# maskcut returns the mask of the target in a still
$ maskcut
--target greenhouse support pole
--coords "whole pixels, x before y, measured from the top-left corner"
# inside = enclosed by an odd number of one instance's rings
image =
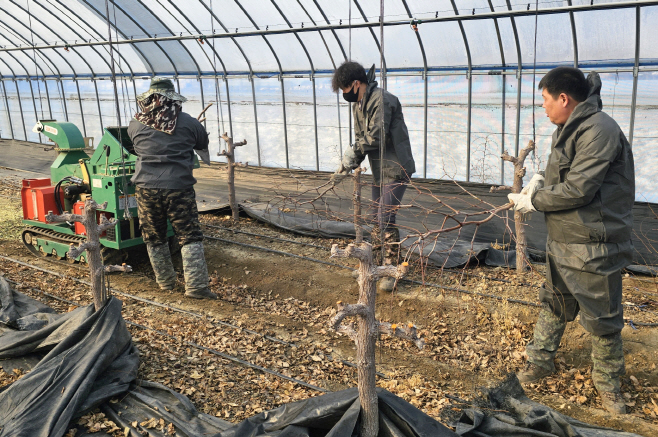
[[[138,104],[137,101],[136,83],[134,77],[132,79],[133,89],[135,97],[136,112],[137,111],[138,113],[141,109]]]
[[[520,67],[517,71],[517,106],[516,119],[515,152],[515,156],[518,156],[519,152],[520,121],[521,109],[521,99],[522,77],[522,73]]]
[[[641,8],[637,5],[636,10],[636,27],[635,50],[635,60],[633,72],[633,86],[631,108],[629,131],[629,143],[632,149],[633,142],[635,114],[636,110],[639,67],[640,45],[640,12]]]
[[[11,114],[9,106],[9,102],[4,79],[0,79],[0,82],[2,82],[2,86],[5,99],[5,105],[7,109],[7,113],[8,117],[11,136],[12,140],[15,139],[14,134],[12,121]]]
[[[27,79],[30,89],[32,100],[34,113],[36,122],[40,121],[39,120],[38,114],[36,106],[36,101],[34,95],[32,81],[28,76],[28,79]],[[43,141],[41,134],[39,132],[39,143],[42,143]],[[41,107],[42,103],[41,99],[40,98],[39,102]]]
[[[254,112],[254,121],[256,137],[256,142],[258,161],[258,166],[261,166],[261,154],[259,138],[258,122],[257,113],[257,106],[256,99],[254,78],[253,74],[249,74],[249,79],[251,83],[252,95],[253,104]]]
[[[341,160],[342,158],[343,151],[342,144],[342,130],[341,123],[340,108],[340,104],[339,95],[340,94],[336,93],[337,104],[338,126],[339,145],[339,149]]]
[[[505,153],[505,123],[506,89],[506,75],[502,74],[502,117],[501,122],[502,126],[501,141],[501,148],[500,150],[501,156]],[[500,184],[504,186],[504,161],[501,157],[500,178]]]
[[[201,110],[205,109],[205,103],[203,89],[203,83],[200,75],[199,74],[198,79],[200,87],[201,109],[202,108]],[[207,128],[207,120],[204,120],[203,125],[204,123],[204,128]]]
[[[466,181],[469,182],[470,180],[470,165],[471,151],[472,117],[472,72],[469,67],[468,76],[468,101],[467,124],[467,139],[466,174]]]
[[[48,106],[49,116],[50,119],[53,119],[52,115],[52,111],[49,93],[47,80],[44,77],[44,86],[46,94]]]
[[[73,79],[76,85],[79,102],[79,104],[81,115],[83,131],[83,136],[87,136],[86,126],[85,122],[84,111],[83,111],[81,95],[79,86],[79,82],[77,79]]]
[[[427,179],[428,155],[428,78],[427,69],[423,72],[424,88],[424,164],[423,177]]]
[[[57,86],[61,86],[62,94],[62,103],[65,117],[65,121],[67,121],[68,123],[69,118],[68,113],[68,109],[66,101],[65,88],[64,90],[63,82],[61,78],[58,78],[57,80],[60,84]]]
[[[282,107],[283,118],[284,140],[284,144],[286,164],[286,168],[290,168],[289,163],[289,151],[287,129],[287,118],[286,109],[285,88],[284,79],[282,74],[279,74],[279,80],[281,85]]]
[[[311,75],[311,79],[313,91],[313,102],[314,124],[315,141],[316,157],[316,171],[319,171],[319,146],[318,135],[317,112],[317,105],[316,92],[314,72]]]
[[[223,80],[225,84],[226,89],[227,105],[228,112],[229,126],[229,131],[231,135],[232,138],[233,136],[232,116],[231,109],[231,104],[229,88],[228,80],[227,76],[223,76]]]
[[[103,123],[101,106],[100,101],[98,90],[97,81],[92,79],[92,81],[94,84],[96,97],[97,101],[98,115],[99,115],[100,127],[101,127],[100,132],[101,138],[103,135],[104,131],[104,127]]]
[[[25,123],[20,93],[18,83],[18,81],[14,79],[13,81],[14,81],[16,89],[17,97],[19,105],[19,110],[20,112],[22,125],[24,133],[25,141],[28,141],[27,136]]]
[[[569,11],[570,22],[571,26],[572,34],[572,38],[574,54],[574,68],[578,68],[579,62],[578,52],[577,33],[575,23],[574,15],[573,11]],[[572,0],[567,0],[568,7],[572,7]]]

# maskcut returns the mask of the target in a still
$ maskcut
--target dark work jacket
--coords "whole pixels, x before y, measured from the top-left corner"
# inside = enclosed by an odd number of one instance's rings
[[[136,171],[132,178],[132,182],[143,188],[184,189],[190,188],[197,182],[193,176],[194,156],[194,149],[203,150],[208,148],[209,140],[207,132],[199,121],[186,113],[181,112],[178,117],[175,129],[171,135],[154,129],[145,125],[133,118],[129,124],[128,133],[132,141],[137,156]]]
[[[633,220],[633,207],[635,196],[634,163],[630,145],[617,123],[601,109],[600,96],[595,92],[585,101],[578,104],[564,126],[557,128],[552,137],[551,151],[546,168],[544,188],[539,189],[532,197],[532,203],[537,210],[544,212],[549,239],[557,242],[574,244],[601,243],[630,243]],[[595,73],[599,88],[594,91],[600,90],[600,81]]]
[[[406,180],[416,171],[407,128],[404,119],[401,105],[397,97],[386,91],[379,88],[374,80],[374,67],[368,73],[368,85],[363,97],[363,102],[360,109],[358,102],[353,104],[353,110],[355,134],[354,152],[360,163],[368,156],[375,184],[379,184],[381,167],[383,167],[384,184],[399,180]],[[384,127],[386,144],[384,150],[384,160],[382,166],[380,157],[381,127],[382,108],[384,108]]]

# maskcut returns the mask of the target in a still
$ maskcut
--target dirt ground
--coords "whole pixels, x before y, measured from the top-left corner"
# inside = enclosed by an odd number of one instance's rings
[[[140,377],[163,383],[190,397],[199,410],[235,422],[281,404],[321,394],[320,391],[240,365],[190,346],[191,342],[229,354],[330,391],[356,386],[356,370],[344,361],[354,362],[354,346],[348,339],[329,330],[327,323],[335,311],[336,301],[356,302],[358,289],[350,270],[207,238],[205,245],[212,288],[221,298],[216,301],[199,301],[183,298],[182,274],[175,292],[160,292],[144,254],[133,253],[128,262],[135,268],[132,274],[111,274],[111,285],[118,291],[200,314],[201,318],[151,305],[123,296],[125,320],[161,331],[147,330],[133,325],[129,327],[141,354]],[[378,344],[377,370],[383,374],[377,383],[441,421],[446,408],[461,409],[476,396],[478,387],[491,386],[524,365],[524,346],[530,338],[538,311],[536,307],[505,301],[509,298],[536,303],[538,288],[542,281],[542,266],[534,266],[532,272],[517,276],[514,270],[473,266],[459,272],[443,272],[433,269],[412,273],[412,279],[499,297],[503,300],[401,282],[395,294],[378,293],[378,319],[395,323],[414,323],[427,343],[423,351],[402,340],[383,336]],[[585,422],[649,436],[658,435],[658,327],[627,326],[622,330],[627,371],[622,388],[630,414],[616,418],[603,411],[592,383],[589,334],[576,322],[569,324],[557,357],[558,373],[536,384],[525,385],[526,394],[532,399]],[[236,225],[227,216],[202,215],[202,224],[230,228],[204,227],[206,235],[251,245],[255,245],[347,266],[356,266],[355,262],[329,258],[330,244],[346,242],[302,237],[244,218]],[[76,278],[85,278],[84,270],[32,257],[20,242],[20,201],[16,181],[6,180],[0,184],[0,252],[0,254]],[[43,290],[83,305],[91,302],[85,287],[71,279],[63,279],[0,258],[0,274],[23,285],[16,288],[62,311],[71,311],[76,306],[50,299],[30,288]],[[625,317],[636,322],[658,323],[658,288],[653,278],[628,276],[624,280]],[[243,231],[315,245],[320,248],[234,232]],[[12,382],[24,372],[11,375],[0,373],[0,386]],[[86,416],[90,428],[104,419]]]

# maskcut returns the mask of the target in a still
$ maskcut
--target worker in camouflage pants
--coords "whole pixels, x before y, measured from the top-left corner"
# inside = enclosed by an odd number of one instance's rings
[[[625,372],[622,338],[623,319],[621,270],[631,263],[633,247],[631,239],[635,193],[633,156],[629,144],[617,123],[602,110],[600,77],[594,71],[586,78],[580,70],[570,67],[558,67],[548,72],[539,83],[547,116],[556,126],[544,177],[537,173],[521,193],[508,195],[516,211],[526,214],[543,211],[548,232],[546,248],[546,282],[539,294],[542,306],[533,336],[526,349],[528,360],[526,367],[516,375],[522,383],[536,381],[555,372],[554,360],[567,323],[580,317],[580,324],[592,335],[592,378],[605,409],[614,414],[625,414],[626,408],[620,389],[620,378]]]
[[[155,77],[152,81],[148,91],[136,97],[141,110],[130,123],[128,131],[138,157],[132,182],[136,185],[136,197],[141,230],[158,285],[164,290],[173,290],[177,276],[173,266],[167,239],[167,220],[170,222],[181,248],[185,281],[185,296],[198,299],[217,299],[216,295],[209,290],[209,278],[204,254],[203,235],[201,231],[193,186],[197,181],[192,175],[195,149],[202,156],[207,155],[209,141],[207,133],[200,122],[182,111],[182,103],[187,99],[175,92],[172,80]]]

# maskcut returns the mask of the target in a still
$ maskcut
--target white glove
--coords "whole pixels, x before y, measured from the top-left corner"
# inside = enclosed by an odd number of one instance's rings
[[[528,194],[531,196],[539,189],[544,187],[544,176],[538,173],[531,178],[531,179],[527,185],[522,189],[521,194]]]
[[[337,185],[343,181],[351,172],[351,169],[347,168],[346,169],[342,163],[333,175],[332,173],[331,179],[330,179],[333,185]]]
[[[508,193],[508,198],[514,205],[512,210],[517,211],[523,214],[528,214],[536,211],[531,201],[531,195],[523,193],[518,194]]]

